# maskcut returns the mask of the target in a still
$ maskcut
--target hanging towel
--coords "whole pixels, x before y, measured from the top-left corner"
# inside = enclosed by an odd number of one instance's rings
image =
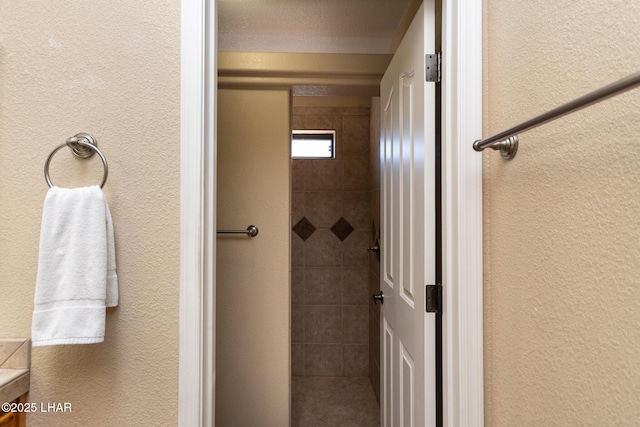
[[[54,186],[48,190],[44,203],[41,228],[39,257],[32,324],[32,346],[68,344],[87,344],[104,342],[106,308],[118,305],[118,293],[112,220],[105,196],[99,186],[76,188],[60,188]]]

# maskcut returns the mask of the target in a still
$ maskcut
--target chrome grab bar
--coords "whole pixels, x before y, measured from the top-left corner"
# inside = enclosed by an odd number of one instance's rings
[[[258,235],[259,229],[254,225],[249,225],[246,230],[217,230],[217,234],[246,234],[247,236],[252,238]]]

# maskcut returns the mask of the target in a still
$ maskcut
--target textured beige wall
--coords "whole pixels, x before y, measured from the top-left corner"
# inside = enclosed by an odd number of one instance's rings
[[[640,415],[640,245],[640,119],[640,90],[635,90],[521,135],[518,156],[507,163],[495,152],[484,154],[485,278],[485,382],[486,426],[637,425]],[[492,134],[640,69],[640,3],[623,1],[535,2],[485,0],[485,135]]]
[[[216,376],[216,425],[220,427],[251,426],[277,427],[289,425],[290,377],[290,198],[290,96],[288,90],[218,90],[218,210],[217,229],[242,229],[253,223],[261,230],[256,237],[218,235],[217,243]]]
[[[0,1],[0,251],[0,337],[22,337],[30,335],[42,205],[47,188],[42,172],[44,162],[52,149],[80,130],[94,134],[109,162],[110,172],[105,190],[114,220],[121,305],[108,311],[106,341],[100,344],[33,348],[30,402],[71,402],[73,412],[64,414],[29,414],[28,424],[50,426],[175,425],[177,421],[179,263],[179,179],[180,1],[54,1]],[[88,185],[100,182],[102,171],[100,160],[80,161],[65,148],[57,153],[51,165],[51,176],[56,186]]]

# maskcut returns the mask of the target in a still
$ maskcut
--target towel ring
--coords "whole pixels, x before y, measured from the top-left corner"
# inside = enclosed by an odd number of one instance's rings
[[[44,173],[45,179],[49,187],[54,187],[49,175],[49,166],[52,158],[58,151],[66,146],[68,146],[76,157],[85,158],[91,157],[95,153],[97,153],[101,159],[104,167],[104,175],[100,187],[102,189],[107,180],[108,172],[108,166],[106,158],[102,152],[98,149],[96,140],[90,134],[80,133],[67,139],[66,143],[60,145],[53,150],[46,160],[44,167]]]

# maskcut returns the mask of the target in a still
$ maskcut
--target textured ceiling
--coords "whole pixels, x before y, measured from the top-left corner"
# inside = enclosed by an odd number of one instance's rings
[[[394,37],[405,12],[412,0],[218,0],[218,45],[220,51],[257,52],[357,53],[378,54],[392,53]]]

